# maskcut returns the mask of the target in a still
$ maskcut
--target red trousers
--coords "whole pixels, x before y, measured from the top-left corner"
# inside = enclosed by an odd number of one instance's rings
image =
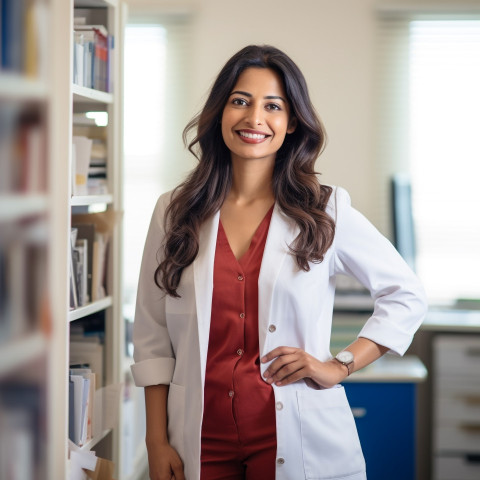
[[[275,480],[276,438],[272,436],[270,432],[258,435],[259,431],[252,433],[246,441],[241,442],[238,435],[229,439],[225,438],[221,440],[202,437],[201,480]]]

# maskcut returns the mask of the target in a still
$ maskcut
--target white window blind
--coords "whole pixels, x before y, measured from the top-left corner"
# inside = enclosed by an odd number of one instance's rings
[[[125,34],[124,57],[124,315],[129,321],[133,319],[139,270],[146,234],[155,203],[160,194],[173,188],[181,179],[189,168],[191,160],[183,147],[182,131],[188,120],[188,112],[191,107],[188,84],[190,77],[188,72],[191,28],[188,15],[159,15],[154,12],[149,14],[133,15],[129,18]]]
[[[427,15],[389,15],[380,20],[380,31],[387,39],[379,50],[385,57],[379,56],[380,103],[379,116],[379,164],[384,163],[379,173],[384,188],[388,188],[387,176],[399,171],[408,172],[412,181],[417,250],[417,272],[422,280],[432,303],[451,303],[463,298],[480,299],[480,190],[478,182],[480,168],[480,18],[447,14],[437,18]],[[385,199],[386,191],[379,194]]]

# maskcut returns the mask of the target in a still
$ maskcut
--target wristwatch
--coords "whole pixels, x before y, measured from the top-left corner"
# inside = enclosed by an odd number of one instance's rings
[[[346,350],[339,352],[335,357],[336,360],[347,367],[348,373],[349,376],[352,373],[354,361],[354,357],[353,353],[347,350]]]

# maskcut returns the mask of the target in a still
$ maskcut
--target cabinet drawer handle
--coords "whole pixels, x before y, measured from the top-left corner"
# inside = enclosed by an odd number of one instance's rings
[[[463,396],[458,398],[464,403],[471,406],[480,406],[480,396]]]
[[[367,412],[366,408],[360,407],[354,407],[351,409],[354,417],[355,418],[362,418],[366,416]]]
[[[480,464],[480,454],[467,454],[465,457],[466,461],[469,463],[471,463]]]
[[[471,356],[480,357],[480,347],[470,347],[466,349],[466,354],[467,356]]]
[[[464,424],[459,426],[460,429],[467,433],[476,434],[480,434],[480,425],[472,425]]]

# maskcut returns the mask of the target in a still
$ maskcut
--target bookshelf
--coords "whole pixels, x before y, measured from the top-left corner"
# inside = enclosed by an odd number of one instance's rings
[[[74,83],[72,76],[69,85],[71,124],[69,134],[70,139],[75,135],[96,139],[101,143],[106,153],[105,165],[106,173],[105,190],[101,193],[88,191],[78,195],[71,187],[68,195],[70,208],[68,228],[76,227],[77,223],[89,223],[97,215],[122,212],[122,196],[121,192],[122,172],[121,145],[121,83],[120,79],[121,61],[119,53],[122,35],[122,3],[111,0],[97,0],[93,1],[75,0],[70,6],[69,18],[83,17],[89,25],[103,25],[109,34],[114,36],[114,48],[109,50],[114,70],[110,72],[113,78],[113,86],[107,93],[107,84],[100,88]],[[102,410],[101,425],[98,415],[94,415],[92,432],[80,446],[83,451],[94,450],[99,457],[112,461],[115,465],[115,478],[122,479],[121,460],[122,431],[121,426],[121,398],[123,379],[123,364],[125,337],[122,315],[121,288],[121,218],[109,215],[106,229],[105,270],[105,279],[102,284],[105,291],[96,298],[90,291],[90,302],[69,310],[67,315],[70,344],[69,361],[75,363],[84,363],[82,355],[78,350],[77,332],[83,330],[85,337],[89,335],[97,336],[102,347],[103,373],[97,381],[97,393],[104,390],[102,398],[111,397]],[[88,112],[102,112],[109,121],[103,126],[78,124],[76,119]],[[72,40],[69,66],[74,66],[75,47]],[[70,175],[74,167],[73,154],[70,150]],[[95,223],[96,234],[105,227]],[[105,420],[112,411],[116,411],[112,418]],[[92,367],[96,375],[101,374]]]
[[[48,150],[50,125],[48,112],[50,97],[47,73],[38,60],[48,51],[50,41],[47,26],[43,24],[36,26],[30,21],[34,17],[40,19],[50,16],[51,4],[46,1],[23,1],[1,0],[0,96],[0,478],[48,478],[50,462],[44,454],[49,435],[49,425],[41,421],[47,416],[49,391],[48,383],[50,340],[53,321],[50,310],[50,288],[43,280],[49,277],[48,259],[52,254],[49,240],[52,230],[52,217],[49,211],[50,201],[47,176],[51,166]],[[36,46],[34,55],[29,55],[32,42]]]
[[[121,277],[122,145],[122,111],[121,58],[124,4],[116,0],[2,0],[2,27],[0,77],[0,458],[0,478],[11,478],[6,472],[14,472],[13,478],[69,479],[73,464],[69,457],[69,360],[82,329],[90,334],[98,330],[103,372],[97,385],[106,388],[103,397],[115,397],[110,403],[116,415],[96,427],[79,448],[83,452],[92,450],[100,457],[113,461],[115,468],[114,478],[134,480],[135,476],[123,475],[121,464],[124,425],[121,399],[125,374],[125,334],[122,314]],[[118,212],[108,226],[108,246],[105,250],[105,275],[100,277],[104,292],[95,299],[71,310],[70,303],[71,227],[78,215],[87,219]],[[92,23],[103,25],[114,40],[105,91],[73,83],[75,48],[73,44],[74,16],[78,13]],[[96,130],[104,144],[106,180],[102,191],[88,191],[75,196],[72,173],[76,170],[72,135],[88,135]],[[91,111],[102,112],[108,120],[107,125],[86,127],[74,124],[75,118]]]

